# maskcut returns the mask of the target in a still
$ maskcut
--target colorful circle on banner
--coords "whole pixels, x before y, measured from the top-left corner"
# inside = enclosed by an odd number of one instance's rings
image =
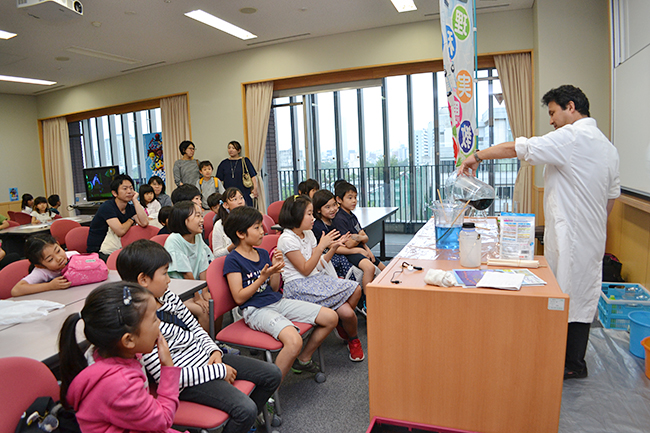
[[[458,97],[463,103],[467,103],[472,99],[473,93],[473,89],[472,78],[470,74],[467,70],[462,70],[457,73],[456,79],[457,84],[456,89],[456,93]]]
[[[446,35],[444,43],[447,47],[448,54],[450,59],[453,60],[455,56],[456,52],[456,38],[453,31],[447,24],[445,32]]]
[[[470,21],[469,16],[466,10],[463,6],[458,5],[454,9],[452,15],[452,20],[453,30],[456,36],[460,41],[465,40],[469,36],[470,30]]]
[[[466,154],[471,150],[473,145],[474,139],[474,133],[471,124],[469,120],[466,120],[461,123],[458,133],[459,143],[460,149]]]
[[[450,118],[453,126],[458,127],[462,119],[462,107],[461,102],[455,94],[453,100],[450,105]]]

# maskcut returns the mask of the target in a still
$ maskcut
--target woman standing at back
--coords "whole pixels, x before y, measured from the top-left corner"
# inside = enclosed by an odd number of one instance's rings
[[[179,148],[182,158],[176,161],[173,168],[174,181],[177,187],[184,184],[195,185],[201,176],[198,166],[199,162],[198,160],[194,159],[195,147],[193,142],[186,140],[180,143]]]
[[[257,173],[250,160],[246,157],[241,157],[241,152],[242,148],[240,143],[236,141],[231,141],[228,145],[228,150],[229,158],[224,159],[217,168],[216,177],[222,181],[225,189],[233,187],[240,190],[244,198],[247,206],[253,206],[253,201],[252,197],[258,197],[258,185],[256,177]],[[248,178],[245,181],[244,177]]]

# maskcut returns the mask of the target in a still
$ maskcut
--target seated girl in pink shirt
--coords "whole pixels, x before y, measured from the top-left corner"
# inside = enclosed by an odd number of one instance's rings
[[[20,296],[52,290],[58,290],[70,288],[70,284],[61,274],[69,259],[73,255],[79,254],[75,251],[64,251],[55,239],[50,234],[38,234],[28,238],[25,245],[25,251],[26,257],[34,267],[31,273],[18,282],[12,289],[11,294],[13,297]]]

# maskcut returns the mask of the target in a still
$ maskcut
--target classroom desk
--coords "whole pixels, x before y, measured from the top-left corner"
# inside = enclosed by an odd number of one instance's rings
[[[428,269],[435,268],[447,270],[461,268],[457,260],[435,260],[407,259],[409,263],[424,267],[423,271],[405,271],[399,275],[400,284],[390,283],[393,273],[402,266],[403,258],[397,257],[366,289],[368,316],[368,354],[370,418],[376,416],[485,433],[510,432],[558,432],[562,391],[568,315],[568,296],[562,293],[550,269],[540,268],[531,270],[548,283],[544,286],[525,286],[519,291],[454,287],[448,288],[425,285],[423,278]],[[545,258],[535,257],[546,265]]]
[[[9,253],[13,252],[18,254],[20,257],[24,257],[24,245],[27,238],[33,234],[50,233],[50,229],[51,223],[44,223],[33,225],[29,224],[7,228],[0,231],[0,238],[3,241],[2,246],[5,252]],[[72,217],[62,218],[73,220],[78,222],[82,225],[89,226],[94,216],[86,215],[81,215]]]
[[[367,245],[370,249],[378,243],[380,243],[380,254],[379,259],[383,261],[386,260],[385,245],[385,220],[398,211],[399,207],[358,207],[353,210],[354,215],[358,218],[360,225],[369,237]]]
[[[108,280],[104,282],[80,286],[60,291],[53,291],[34,294],[25,296],[17,299],[44,299],[62,303],[66,307],[51,312],[46,316],[35,321],[7,326],[0,330],[0,357],[21,356],[36,359],[43,362],[51,368],[55,367],[58,363],[58,335],[61,327],[68,315],[80,312],[83,308],[85,299],[93,289],[106,282],[119,281],[119,276],[116,271],[110,271]],[[184,300],[188,299],[197,291],[206,287],[206,282],[199,280],[184,280],[172,279],[168,288]],[[81,343],[84,339],[81,326],[78,330],[78,339]]]

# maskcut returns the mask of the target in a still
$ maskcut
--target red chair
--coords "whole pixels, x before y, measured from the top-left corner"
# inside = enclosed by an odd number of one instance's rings
[[[284,200],[280,200],[282,201],[277,201],[272,203],[268,206],[267,213],[273,220],[275,224],[279,223],[279,217],[280,211],[284,203]]]
[[[213,231],[212,229],[208,235],[208,241],[210,250],[213,250]]]
[[[53,219],[54,220],[62,219],[63,217],[59,214],[58,214],[54,216]]]
[[[22,212],[14,212],[14,216],[13,220],[19,223],[20,225],[24,225],[31,224],[32,218],[32,216]]]
[[[164,246],[166,240],[169,236],[169,234],[161,234],[159,235],[153,236],[150,240]]]
[[[264,249],[270,253],[273,248],[277,247],[278,240],[280,236],[279,234],[268,234],[270,235],[265,235],[260,246],[260,248]]]
[[[108,260],[107,258],[106,264],[109,270],[117,270],[116,265],[116,263],[117,257],[122,250],[122,248],[120,248],[109,255]]]
[[[213,227],[214,223],[213,221],[216,215],[213,211],[208,211],[204,216],[204,220],[203,225],[204,229],[203,233],[204,235],[204,239],[210,239],[207,237],[211,234]]]
[[[10,220],[11,221],[15,221],[15,213],[17,212],[9,210],[7,213]]]
[[[272,353],[280,352],[284,345],[270,335],[263,332],[253,330],[246,325],[244,320],[238,320],[224,328],[216,335],[216,339],[221,342],[227,344],[265,352],[267,362],[273,363]],[[226,278],[223,274],[225,255],[215,259],[210,265],[206,274],[206,281],[211,295],[210,308],[211,317],[217,318],[237,306],[231,294]],[[292,322],[299,330],[300,335],[304,338],[308,332],[312,330],[313,326],[309,324],[300,322]],[[276,413],[281,416],[281,409],[278,391],[274,392],[275,402]],[[314,379],[320,384],[326,379],[323,373],[318,373]],[[324,372],[324,362],[320,346],[318,352],[321,369]],[[213,326],[211,326],[210,333],[212,338],[215,338]]]
[[[263,215],[263,222],[262,222],[264,229],[265,234],[275,234],[278,232],[275,230],[271,228],[275,225],[273,218],[268,215],[264,214]]]
[[[0,358],[0,387],[3,391],[0,395],[0,433],[13,433],[23,413],[34,401],[38,397],[52,397],[55,401],[59,400],[59,387],[56,379],[48,367],[43,363],[30,358],[18,357]]]
[[[26,259],[22,259],[5,266],[0,272],[0,299],[6,299],[11,297],[11,290],[20,280],[29,274],[29,270],[30,262]]]
[[[75,221],[67,219],[60,219],[53,222],[50,228],[50,232],[60,245],[65,245],[65,237],[68,232],[73,229],[77,227],[81,227],[81,224]]]
[[[156,227],[149,225],[145,227],[135,225],[131,227],[124,236],[121,237],[122,248],[137,240],[144,239],[150,239],[157,234],[160,229]]]
[[[82,254],[87,252],[87,240],[89,231],[89,227],[82,226],[74,228],[67,233],[65,237],[65,243],[68,251],[76,251]]]

